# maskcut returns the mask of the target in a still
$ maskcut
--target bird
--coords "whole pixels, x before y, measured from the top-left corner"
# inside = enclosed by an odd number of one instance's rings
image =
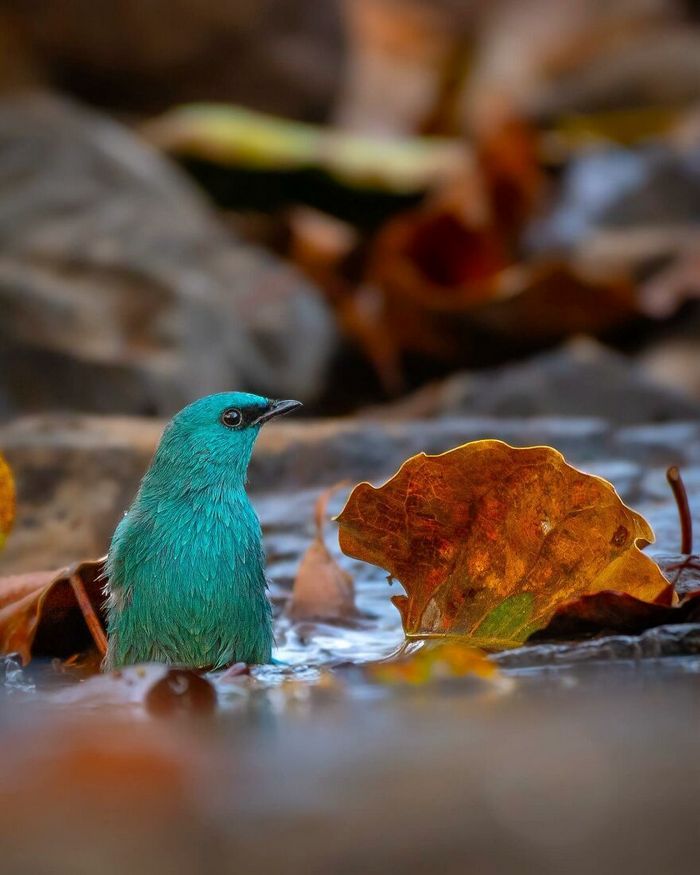
[[[102,665],[105,672],[135,663],[158,662],[208,670],[222,669],[234,663],[263,664],[272,662],[273,637],[271,608],[267,593],[261,525],[246,492],[247,470],[261,425],[302,406],[296,400],[274,400],[243,392],[223,392],[203,397],[184,408],[168,423],[131,506],[116,527],[108,552],[105,568],[106,583],[107,651]]]

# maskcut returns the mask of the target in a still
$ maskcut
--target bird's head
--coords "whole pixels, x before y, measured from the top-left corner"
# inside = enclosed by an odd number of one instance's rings
[[[191,477],[214,477],[225,472],[231,477],[244,479],[257,435],[262,425],[272,419],[290,412],[301,406],[301,402],[290,400],[273,400],[257,395],[239,392],[228,392],[203,397],[184,408],[171,420],[164,433],[154,460],[154,467],[177,469]]]

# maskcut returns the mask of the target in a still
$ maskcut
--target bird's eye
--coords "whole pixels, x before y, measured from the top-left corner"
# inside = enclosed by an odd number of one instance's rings
[[[227,428],[239,428],[243,421],[243,417],[241,411],[237,408],[228,408],[221,414],[221,421]]]

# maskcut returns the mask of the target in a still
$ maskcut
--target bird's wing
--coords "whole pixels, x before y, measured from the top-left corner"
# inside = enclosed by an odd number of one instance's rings
[[[117,609],[123,606],[123,600],[127,596],[128,586],[125,571],[126,544],[128,543],[128,533],[130,521],[128,512],[118,524],[113,535],[106,561],[106,579],[105,592],[109,597],[112,604]]]

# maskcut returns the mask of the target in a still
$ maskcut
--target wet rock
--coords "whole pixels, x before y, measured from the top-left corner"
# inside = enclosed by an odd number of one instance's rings
[[[334,344],[333,320],[315,290],[288,267],[261,250],[245,245],[219,226],[201,198],[180,173],[117,124],[62,100],[38,94],[0,101],[0,233],[3,245],[0,263],[0,415],[19,410],[55,408],[168,414],[199,395],[234,386],[268,394],[308,399],[316,393]]]
[[[681,596],[700,591],[700,556],[696,555],[672,554],[660,554],[654,557],[665,575],[674,585],[676,592]]]
[[[494,655],[492,659],[501,667],[507,669],[517,669],[532,668],[547,665],[558,665],[597,660],[612,660],[636,658],[640,656],[638,636],[615,635],[605,637],[591,641],[556,644],[529,645]]]
[[[656,383],[644,374],[632,359],[608,349],[593,340],[578,339],[552,352],[544,353],[530,359],[486,372],[458,374],[391,406],[388,411],[392,417],[439,416],[461,414],[492,416],[584,416],[601,417],[615,424],[645,423],[700,418],[700,403],[676,391]]]
[[[695,224],[700,216],[700,165],[697,152],[691,150],[686,153],[658,145],[634,150],[608,147],[583,152],[572,160],[565,173],[560,194],[550,215],[534,224],[530,233],[530,241],[537,250],[548,250],[572,247],[595,231],[605,229]]]
[[[663,626],[650,630],[640,637],[640,650],[643,657],[654,658],[672,656],[697,655],[700,651],[700,624],[688,623],[675,625]]]
[[[700,311],[695,316],[693,330],[680,332],[649,345],[640,358],[640,364],[656,381],[683,391],[689,396],[700,401],[700,356],[698,356],[698,348],[700,344]],[[697,279],[700,283],[700,272]],[[686,325],[691,318],[690,313]]]
[[[179,714],[204,715],[216,710],[217,698],[216,691],[209,681],[195,671],[171,666],[161,663],[145,663],[127,666],[108,673],[91,673],[84,678],[76,671],[75,675],[82,682],[57,684],[55,676],[42,674],[41,667],[34,663],[25,673],[29,677],[35,676],[38,686],[52,705],[71,709],[82,708],[90,709],[109,708],[144,708],[154,716],[174,716]],[[69,679],[72,669],[67,669],[64,678]]]
[[[254,3],[226,3],[179,0],[175,5],[167,0],[103,0],[98,5],[86,0],[49,0],[35,6],[12,0],[4,4],[1,35],[15,49],[3,63],[3,77],[17,76],[13,66],[34,67],[38,76],[49,84],[97,105],[126,112],[160,112],[179,102],[210,100],[241,102],[260,109],[309,120],[322,120],[328,115],[341,82],[344,57],[344,25],[339,0],[325,0],[321,5],[310,0],[258,0]]]
[[[572,643],[530,645],[497,654],[493,658],[498,665],[506,669],[533,668],[546,665],[564,665],[598,661],[623,660],[700,654],[700,623],[687,623],[674,625],[660,626],[649,630],[638,636],[628,635],[606,636],[588,641]]]
[[[698,439],[700,424],[696,421],[689,422],[672,422],[653,425],[635,425],[619,429],[612,439],[613,447],[623,448],[628,458],[635,460],[643,459],[647,465],[655,463],[662,464],[696,464],[700,462],[700,446]]]

